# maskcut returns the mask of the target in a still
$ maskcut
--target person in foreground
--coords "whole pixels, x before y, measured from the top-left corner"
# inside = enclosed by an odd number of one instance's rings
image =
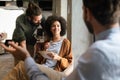
[[[73,71],[69,76],[62,78],[64,80],[120,80],[120,40],[120,27],[119,23],[120,13],[120,0],[83,0],[83,7],[84,19],[87,26],[90,31],[90,32],[95,34],[95,38],[96,40],[80,58],[79,57],[78,63],[74,70]],[[8,51],[12,53],[13,55],[17,55],[16,57],[18,57],[18,55],[24,57],[23,59],[25,62],[25,68],[26,72],[30,79],[31,80],[49,80],[49,77],[43,73],[40,69],[38,69],[34,61],[30,56],[27,50],[21,47],[16,45],[12,42],[9,43],[12,47],[13,45],[13,49],[11,49],[2,44],[0,45],[3,47]],[[33,70],[33,66],[37,68],[35,68]],[[56,79],[52,79],[50,80],[54,80]],[[54,69],[53,72],[54,74]]]

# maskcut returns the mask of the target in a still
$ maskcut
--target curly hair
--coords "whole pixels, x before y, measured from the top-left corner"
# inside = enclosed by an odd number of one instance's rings
[[[64,36],[66,33],[66,21],[63,17],[54,15],[51,15],[50,17],[49,15],[45,23],[45,29],[44,29],[46,32],[47,36],[51,38],[52,36],[53,38],[53,35],[51,31],[52,24],[56,21],[60,22],[61,28],[60,36]]]

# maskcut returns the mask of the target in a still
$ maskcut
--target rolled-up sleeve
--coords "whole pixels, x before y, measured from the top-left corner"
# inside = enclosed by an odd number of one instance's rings
[[[25,59],[25,69],[27,73],[28,77],[29,75],[30,80],[49,80],[47,76],[47,75],[42,72],[41,71],[36,64],[34,60],[30,57],[29,57]]]

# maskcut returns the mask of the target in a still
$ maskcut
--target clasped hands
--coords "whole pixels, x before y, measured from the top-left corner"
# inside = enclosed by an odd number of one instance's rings
[[[61,57],[57,54],[53,52],[49,52],[46,54],[54,60],[60,61],[61,59]]]

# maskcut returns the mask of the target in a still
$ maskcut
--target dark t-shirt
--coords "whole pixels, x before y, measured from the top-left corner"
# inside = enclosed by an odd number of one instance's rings
[[[34,32],[38,26],[31,24],[28,19],[26,15],[24,14],[23,14],[19,16],[16,21],[16,27],[13,33],[13,38],[12,36],[13,41],[18,42],[22,42],[20,41],[26,40],[27,45],[34,45],[36,41],[35,37],[33,35]],[[42,19],[42,25],[44,26],[44,22],[43,21],[44,21],[46,20]]]

